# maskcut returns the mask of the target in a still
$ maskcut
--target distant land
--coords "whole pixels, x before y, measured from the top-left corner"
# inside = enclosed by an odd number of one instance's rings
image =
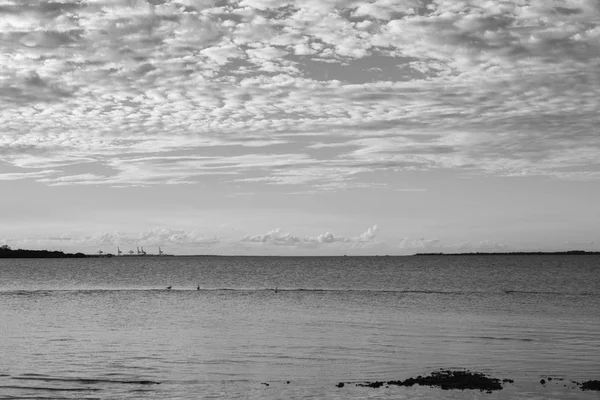
[[[19,249],[15,250],[11,249],[8,245],[0,246],[0,258],[83,258],[90,257],[82,253],[65,253],[61,251],[35,250]]]
[[[127,258],[132,257],[153,257],[174,256],[171,254],[150,254],[138,255],[140,254],[114,256],[116,255],[108,253],[101,254],[67,253],[61,251],[39,250],[19,249],[13,250],[7,244],[0,246],[0,259],[3,258],[100,258],[123,257]],[[600,255],[600,251],[569,250],[571,251],[551,252],[482,252],[460,253],[445,253],[441,252],[431,253],[416,253],[411,256],[491,256],[514,255]],[[196,255],[182,255],[179,257],[226,257],[228,256],[205,254],[200,254]],[[287,257],[285,256],[241,256],[244,257]],[[329,257],[348,257],[345,255],[341,256],[326,256]],[[230,257],[241,257],[238,255],[233,255]],[[388,254],[381,257],[390,257]],[[368,257],[376,257],[374,256],[365,256]]]
[[[441,252],[437,253],[419,253],[413,255],[415,256],[486,256],[509,255],[596,255],[600,254],[600,252],[596,251],[570,250],[571,251],[551,252],[482,252],[460,253],[445,253]]]

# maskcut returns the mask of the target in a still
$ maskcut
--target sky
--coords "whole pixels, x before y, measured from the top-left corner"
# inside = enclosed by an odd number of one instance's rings
[[[0,0],[0,243],[14,247],[88,252],[130,250],[142,245],[148,253],[195,254],[284,255],[399,255],[423,252],[600,250],[600,3],[596,0],[453,0],[239,0],[84,0],[78,1]]]

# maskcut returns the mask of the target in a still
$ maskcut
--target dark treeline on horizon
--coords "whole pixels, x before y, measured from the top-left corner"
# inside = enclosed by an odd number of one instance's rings
[[[65,253],[61,251],[37,250],[18,249],[16,250],[11,249],[8,245],[2,245],[0,248],[0,258],[84,258],[89,256],[82,253]]]
[[[458,253],[445,253],[441,252],[435,253],[416,253],[415,256],[462,256],[493,255],[595,255],[600,254],[600,252],[596,251],[570,250],[571,251],[551,252],[480,252]]]

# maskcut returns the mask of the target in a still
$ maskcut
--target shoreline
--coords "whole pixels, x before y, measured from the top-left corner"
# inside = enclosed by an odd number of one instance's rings
[[[152,258],[171,257],[237,257],[286,258],[370,258],[411,257],[419,257],[423,256],[427,257],[438,256],[542,256],[546,255],[565,256],[600,255],[600,251],[594,251],[574,250],[550,252],[519,251],[515,252],[477,252],[455,253],[434,252],[426,253],[418,253],[410,255],[345,255],[305,255],[301,256],[295,255],[231,255],[209,254],[176,255],[174,254],[130,254],[116,255],[111,253],[99,254],[87,254],[79,252],[75,253],[66,253],[62,251],[50,250],[11,249],[7,244],[0,247],[0,259],[7,258],[137,258],[148,257]]]
[[[522,255],[567,255],[571,256],[584,255],[600,255],[600,251],[569,250],[570,251],[550,252],[479,252],[457,253],[417,253],[412,256],[493,256]]]

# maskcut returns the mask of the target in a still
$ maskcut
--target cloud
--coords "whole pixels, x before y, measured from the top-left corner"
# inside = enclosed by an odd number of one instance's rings
[[[420,238],[414,239],[406,237],[400,241],[399,246],[402,249],[423,249],[428,250],[437,249],[441,248],[440,241],[437,239],[430,239]]]
[[[177,230],[162,228],[156,228],[149,231],[143,232],[137,235],[134,242],[149,245],[192,245],[196,246],[200,245],[204,246],[217,244],[221,240],[215,236],[208,236],[196,231]]]
[[[198,174],[197,163],[182,162],[169,170],[157,163],[131,161],[138,157],[179,157],[181,153],[201,155],[209,145],[213,156],[224,160],[234,154],[252,155],[258,147],[270,148],[265,154],[306,158],[315,162],[266,168],[241,157],[235,170],[240,182],[254,185],[269,184],[341,186],[368,182],[364,174],[380,171],[455,169],[469,173],[508,176],[540,175],[563,179],[600,179],[594,166],[600,163],[600,138],[595,133],[600,120],[600,10],[593,0],[500,2],[472,0],[457,2],[416,0],[359,2],[338,0],[277,2],[261,0],[227,2],[116,1],[5,3],[0,30],[5,51],[0,54],[0,161],[14,167],[55,169],[45,177],[24,169],[14,172],[49,185],[94,184],[138,185],[195,183]],[[88,164],[113,173],[102,175],[56,170],[57,166]],[[202,173],[221,174],[221,168],[204,169]],[[325,148],[332,151],[327,157],[319,156]]]
[[[29,172],[9,173],[0,173],[0,181],[6,181],[26,179],[37,178],[42,178],[54,174],[58,173],[61,171],[53,170],[46,170],[44,171]]]
[[[378,228],[378,226],[374,225],[367,230],[356,238],[356,241],[363,242],[367,242],[372,241],[375,239]]]
[[[479,251],[507,251],[509,247],[505,244],[493,241],[488,240],[482,241],[472,246],[469,242],[462,244],[461,248],[473,248]]]
[[[489,240],[481,241],[477,243],[472,243],[468,241],[452,244],[447,244],[437,239],[414,238],[404,237],[398,245],[399,248],[404,250],[424,253],[433,252],[446,252],[450,253],[465,252],[501,252],[510,251],[510,247],[508,245]]]
[[[251,235],[247,235],[241,239],[242,242],[257,243],[265,245],[288,246],[304,246],[315,247],[335,243],[358,244],[374,242],[378,225],[374,225],[365,232],[354,238],[349,238],[337,236],[330,232],[326,232],[322,234],[313,237],[292,235],[291,233],[285,232],[278,228],[263,234]]]
[[[32,237],[10,238],[11,243],[17,243],[20,245],[25,245],[46,246],[55,242],[59,242],[61,246],[93,247],[142,246],[200,247],[209,247],[218,244],[222,241],[220,237],[203,234],[199,231],[193,230],[192,231],[157,227],[150,230],[139,232],[100,232],[86,235],[66,234],[60,236],[42,237]],[[125,251],[124,247],[121,250]]]
[[[297,245],[295,244],[310,242],[309,238],[304,238],[296,236],[286,232],[283,232],[278,228],[263,234],[252,235],[248,235],[243,238],[242,241],[247,242],[262,243],[266,243],[280,245]]]

